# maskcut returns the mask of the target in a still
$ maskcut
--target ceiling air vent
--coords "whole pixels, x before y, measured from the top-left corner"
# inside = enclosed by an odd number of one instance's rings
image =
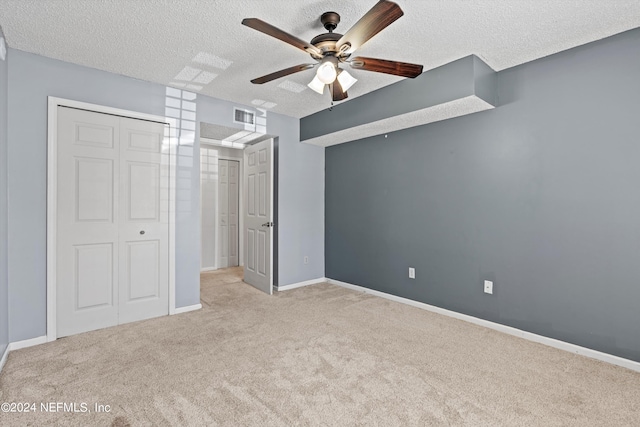
[[[237,108],[234,108],[234,123],[244,124],[250,126],[255,127],[255,113],[254,111]]]

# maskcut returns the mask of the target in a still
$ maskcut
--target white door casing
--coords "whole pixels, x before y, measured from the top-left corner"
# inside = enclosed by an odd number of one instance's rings
[[[244,192],[246,200],[244,204],[245,249],[244,268],[244,281],[249,284],[271,295],[273,284],[272,259],[273,208],[272,204],[273,186],[273,140],[269,139],[255,144],[246,148],[244,156]]]
[[[58,106],[78,103],[50,98],[50,128],[49,155],[55,155],[55,162],[49,161],[50,169],[49,179],[55,178],[55,183],[48,185],[48,207],[56,207],[55,215],[48,215],[48,226],[47,335],[48,339],[166,314],[175,310],[172,252],[169,242],[174,230],[170,225],[170,177],[173,164],[165,124]],[[56,131],[51,133],[52,120]]]

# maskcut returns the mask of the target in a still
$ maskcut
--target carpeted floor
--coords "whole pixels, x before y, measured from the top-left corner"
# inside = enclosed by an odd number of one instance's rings
[[[37,403],[36,413],[0,413],[0,426],[90,425],[117,426],[136,425],[271,426],[288,425],[459,426],[640,426],[640,374],[443,316],[327,284],[315,285],[275,294],[270,297],[241,282],[237,268],[202,274],[202,310],[85,333],[11,353],[0,377],[0,402]],[[75,402],[79,411],[83,402],[91,412],[43,413],[40,403]],[[109,413],[94,413],[95,404],[110,405]]]

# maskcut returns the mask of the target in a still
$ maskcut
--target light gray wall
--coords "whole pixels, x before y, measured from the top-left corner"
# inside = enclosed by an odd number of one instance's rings
[[[9,65],[9,239],[9,313],[11,342],[46,335],[46,186],[47,138],[47,96],[53,96],[163,116],[165,112],[165,87],[55,60],[11,49],[11,61]],[[191,264],[184,260],[199,259],[197,234],[194,240],[194,231],[198,216],[196,195],[199,190],[197,167],[198,159],[192,155],[194,147],[179,147],[181,181],[178,186],[178,197],[180,201],[176,218],[176,303],[178,307],[198,303],[198,277]]]
[[[8,255],[7,202],[7,143],[8,85],[7,87],[8,73],[8,57],[4,61],[0,60],[0,358],[3,355],[8,343],[9,328],[8,323],[8,286],[7,259]],[[1,28],[0,29],[0,37],[4,37]]]
[[[308,280],[324,277],[325,266],[324,249],[324,187],[325,161],[324,148],[299,142],[299,120],[283,116],[274,116],[269,119],[268,134],[279,135],[277,143],[278,199],[277,224],[278,246],[277,284],[282,286]],[[309,264],[302,263],[305,255],[309,257]]]
[[[47,95],[162,116],[165,112],[166,87],[14,50],[10,50],[9,81],[8,185],[9,189],[9,342],[46,335],[46,167]],[[279,203],[287,218],[279,224],[282,235],[278,245],[282,255],[279,260],[280,278],[289,282],[322,277],[324,272],[324,244],[323,237],[324,215],[324,149],[299,143],[298,120],[268,112],[267,133],[279,136],[281,157],[286,157],[287,165],[280,163],[281,183]],[[176,240],[176,306],[181,307],[199,303],[200,237],[200,178],[198,138],[196,134],[195,144],[179,146]],[[199,95],[197,101],[197,120],[232,127],[232,103]],[[292,255],[298,248],[309,255],[312,262],[305,266],[300,255]]]
[[[632,31],[498,73],[499,106],[492,110],[390,134],[326,148],[326,276],[375,289],[631,359],[640,362],[640,219],[640,29]],[[482,280],[495,280],[493,297],[483,293]],[[416,267],[416,280],[408,280],[408,266]]]

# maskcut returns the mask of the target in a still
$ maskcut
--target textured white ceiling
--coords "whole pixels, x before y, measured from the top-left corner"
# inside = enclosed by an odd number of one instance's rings
[[[302,117],[329,107],[329,94],[322,96],[306,88],[315,71],[309,70],[262,85],[250,84],[251,79],[294,65],[313,62],[306,53],[242,25],[241,20],[248,17],[260,18],[304,40],[324,32],[318,17],[325,11],[337,11],[343,18],[336,32],[345,33],[377,0],[338,1],[250,0],[223,1],[208,0],[0,0],[0,22],[10,47],[70,62],[167,85],[192,85],[191,89],[207,95],[247,105],[254,105],[294,117]],[[423,64],[427,70],[474,53],[496,70],[507,68],[640,26],[640,0],[396,0],[406,14],[365,44],[356,54]],[[397,81],[397,77],[363,71],[349,70],[359,80],[349,92],[350,97],[356,97]]]

